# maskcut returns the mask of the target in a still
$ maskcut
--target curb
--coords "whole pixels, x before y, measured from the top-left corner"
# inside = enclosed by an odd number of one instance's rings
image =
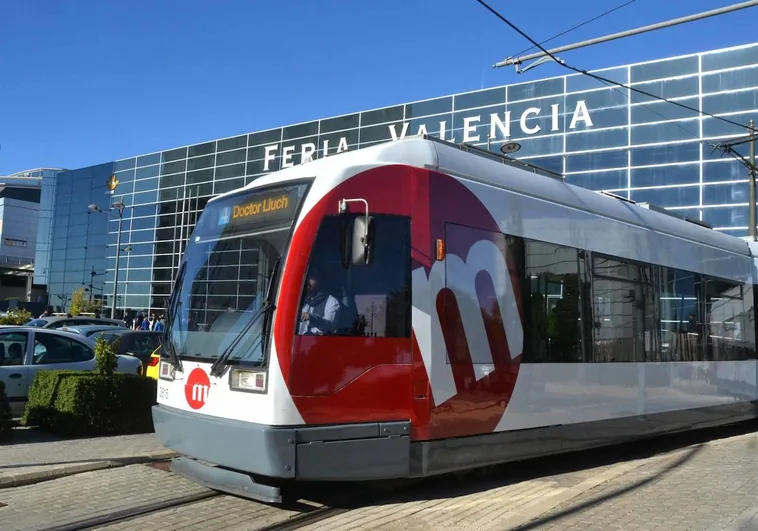
[[[122,467],[132,465],[166,460],[177,456],[177,452],[166,451],[127,457],[93,461],[84,463],[55,465],[44,469],[31,472],[24,472],[4,474],[0,477],[0,489],[31,485],[60,478],[87,472]]]

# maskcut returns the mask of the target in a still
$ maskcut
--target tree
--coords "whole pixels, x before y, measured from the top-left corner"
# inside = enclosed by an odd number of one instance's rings
[[[116,353],[117,346],[112,344],[106,340],[100,335],[95,339],[96,344],[95,348],[96,366],[97,371],[101,376],[110,377],[112,376],[117,366],[118,359]]]
[[[85,290],[83,287],[76,290],[72,293],[70,311],[69,313],[73,316],[80,315],[85,309]]]

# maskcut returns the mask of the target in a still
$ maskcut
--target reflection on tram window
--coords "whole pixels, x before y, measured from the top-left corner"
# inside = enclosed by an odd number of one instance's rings
[[[753,328],[753,286],[651,264],[637,263],[595,253],[534,241],[526,241],[526,279],[531,287],[524,290],[525,326],[524,360],[528,363],[602,362],[656,362],[741,360],[754,359],[756,340]]]
[[[654,324],[656,320],[656,306],[650,268],[644,265],[625,262],[600,255],[594,253],[592,282],[593,292],[594,326],[593,332],[594,346],[594,360],[604,362],[642,362],[655,357],[654,353],[659,351],[658,344],[659,335]]]
[[[388,215],[373,215],[374,246],[372,262],[368,265],[344,267],[342,261],[342,236],[352,225],[348,216],[329,216],[323,220],[312,249],[307,278],[318,276],[318,286],[316,292],[310,292],[305,285],[300,307],[305,311],[298,314],[298,335],[321,334],[353,336],[410,338],[411,330],[410,281],[411,276],[410,221],[409,217]],[[322,323],[318,327],[316,322],[330,305],[331,297],[340,303],[333,324]],[[303,321],[303,312],[308,320],[312,312],[315,318],[312,322]]]
[[[702,333],[702,320],[698,318],[697,294],[700,286],[698,274],[667,268],[662,268],[662,289],[660,297],[661,329],[661,361],[690,361],[702,359],[701,343]]]
[[[262,290],[259,284],[265,285],[271,267],[276,257],[275,252],[253,239],[240,238],[220,241],[209,255],[207,260],[200,269],[192,284],[189,315],[190,329],[203,332],[212,328],[216,320],[228,314],[234,315],[250,310]]]
[[[707,329],[707,336],[705,360],[714,361],[749,359],[749,353],[746,348],[745,334],[746,326],[742,286],[732,282],[714,279],[707,279],[704,283],[704,290],[703,313],[706,317]]]
[[[529,316],[525,357],[527,362],[579,362],[584,360],[581,321],[581,283],[578,250],[535,241],[526,241],[526,277],[530,285],[527,316]]]

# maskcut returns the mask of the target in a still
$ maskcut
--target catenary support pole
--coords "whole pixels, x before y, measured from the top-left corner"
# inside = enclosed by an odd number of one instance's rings
[[[550,50],[551,55],[588,46],[652,31],[728,13],[747,8],[758,6],[758,0],[750,0],[728,6],[663,22],[588,40],[573,44],[563,46]],[[547,55],[545,52],[540,51],[521,57],[511,57],[495,64],[492,68],[498,68],[511,65],[517,65],[530,60],[543,57]]]

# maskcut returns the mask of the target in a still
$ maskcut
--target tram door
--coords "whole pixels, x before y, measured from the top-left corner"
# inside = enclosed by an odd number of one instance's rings
[[[430,412],[428,437],[432,438],[464,436],[491,432],[498,424],[515,386],[518,368],[513,359],[522,353],[523,331],[517,300],[521,276],[518,265],[523,259],[523,240],[492,231],[449,222],[444,227],[444,242],[438,243],[437,256],[426,288],[414,285],[414,290],[419,290],[419,312],[431,316],[431,322],[414,322],[416,330],[428,330],[424,337],[420,337],[418,346],[426,362],[431,364],[429,372],[433,391],[433,404]],[[476,414],[471,413],[471,402],[477,403]]]
[[[373,242],[368,264],[352,264],[344,255],[344,235],[352,231],[353,222],[350,216],[326,216],[322,222],[312,249],[300,304],[304,314],[313,314],[315,318],[300,318],[297,324],[291,367],[291,393],[298,396],[321,396],[340,401],[339,408],[346,411],[346,420],[356,421],[368,419],[397,420],[400,402],[405,416],[410,406],[409,376],[411,363],[411,281],[410,220],[408,216],[372,214],[371,237]]]

